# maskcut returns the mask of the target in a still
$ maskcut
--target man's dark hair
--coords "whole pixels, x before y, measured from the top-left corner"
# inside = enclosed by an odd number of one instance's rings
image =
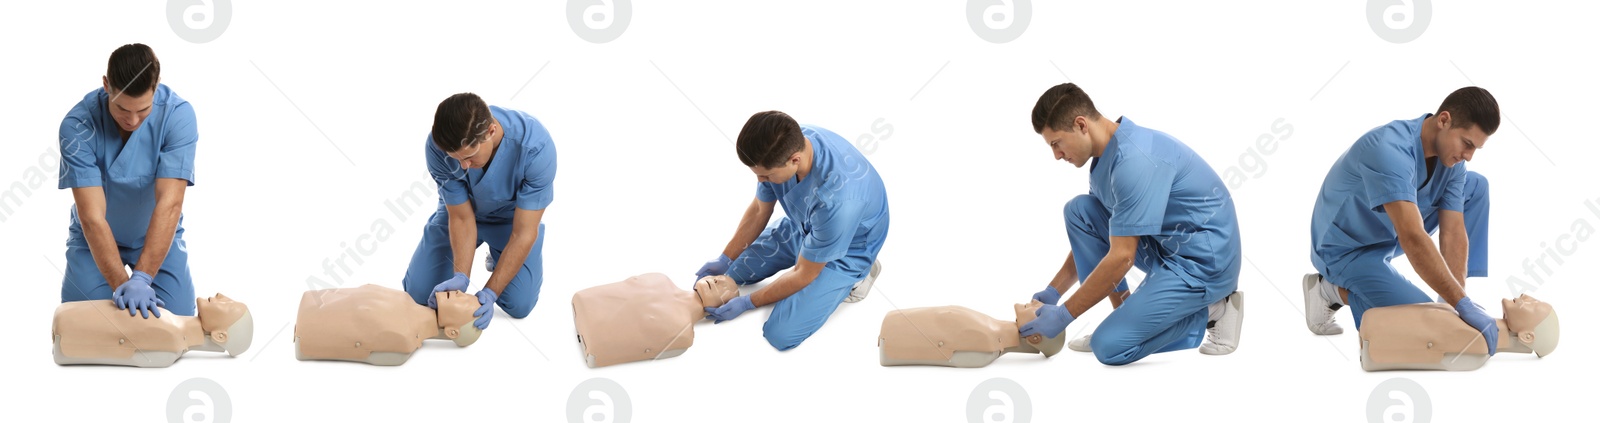
[[[466,147],[470,147],[484,140],[491,123],[491,114],[487,104],[478,96],[472,93],[460,93],[451,96],[440,103],[436,112],[431,134],[434,145],[446,153],[452,153]]]
[[[1032,124],[1036,133],[1041,133],[1046,128],[1058,131],[1063,131],[1068,129],[1077,116],[1084,116],[1094,120],[1101,120],[1101,115],[1097,110],[1089,96],[1078,86],[1074,83],[1065,83],[1051,87],[1040,97],[1032,111]]]
[[[1477,126],[1487,135],[1495,134],[1500,122],[1500,114],[1497,102],[1493,96],[1486,90],[1475,86],[1471,86],[1458,89],[1447,96],[1438,109],[1439,114],[1448,111],[1452,119],[1451,127],[1464,128],[1470,128],[1472,124]]]
[[[792,154],[804,150],[805,140],[798,122],[785,113],[778,111],[765,111],[754,114],[741,129],[736,142],[736,150],[742,163],[749,167],[759,166],[770,169],[782,166]]]
[[[125,44],[114,51],[109,58],[106,76],[111,89],[116,91],[109,94],[123,94],[135,97],[141,96],[153,90],[159,82],[160,64],[152,49],[144,44]]]

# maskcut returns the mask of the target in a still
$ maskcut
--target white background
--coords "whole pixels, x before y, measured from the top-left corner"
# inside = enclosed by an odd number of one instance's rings
[[[1026,32],[1011,43],[993,44],[974,35],[962,1],[636,2],[622,37],[603,45],[583,41],[566,21],[566,2],[236,2],[222,37],[199,45],[176,36],[162,1],[12,2],[0,16],[5,152],[0,158],[0,188],[5,190],[0,250],[18,332],[5,343],[8,414],[76,420],[161,421],[174,386],[192,377],[210,378],[225,388],[234,421],[492,418],[508,421],[562,421],[575,386],[589,378],[606,377],[625,387],[634,421],[805,421],[820,420],[965,421],[969,395],[982,380],[1007,377],[1025,388],[1033,421],[1190,419],[1365,420],[1374,386],[1393,377],[1409,378],[1424,386],[1434,421],[1544,420],[1583,409],[1589,395],[1554,385],[1591,375],[1595,244],[1574,228],[1600,226],[1600,190],[1592,182],[1592,82],[1590,3],[1436,2],[1422,37],[1399,45],[1375,36],[1363,2],[1035,2]],[[1217,358],[1188,351],[1160,354],[1117,369],[1070,350],[1054,358],[1009,354],[985,369],[879,367],[875,339],[883,315],[897,308],[960,304],[1000,318],[1048,282],[1067,252],[1061,205],[1087,190],[1087,171],[1054,160],[1028,123],[1028,112],[1045,88],[1068,80],[1082,84],[1107,116],[1125,115],[1186,142],[1233,182],[1246,255],[1240,286],[1249,299],[1241,348]],[[1299,277],[1309,270],[1307,228],[1314,193],[1331,163],[1367,128],[1433,111],[1448,92],[1468,84],[1487,87],[1503,107],[1502,126],[1470,165],[1494,184],[1490,277],[1470,279],[1467,292],[1497,315],[1512,276],[1532,283],[1524,262],[1542,279],[1529,292],[1557,306],[1568,334],[1552,356],[1501,354],[1477,372],[1364,372],[1359,368],[1357,337],[1344,311],[1345,335],[1314,337],[1302,325]],[[110,51],[130,41],[151,44],[163,62],[163,81],[195,105],[201,134],[196,185],[186,193],[185,224],[197,294],[221,292],[250,304],[257,327],[252,350],[232,359],[194,351],[168,369],[55,366],[45,339],[59,291],[70,193],[55,189],[57,126],[70,107],[98,84]],[[778,353],[760,337],[765,308],[723,325],[697,325],[696,345],[679,358],[590,369],[581,364],[569,302],[574,291],[641,273],[664,272],[687,289],[697,266],[719,252],[753,193],[754,177],[735,159],[730,143],[749,114],[774,108],[859,141],[885,180],[894,217],[877,288],[865,302],[841,306],[823,329],[794,351]],[[467,349],[432,340],[400,367],[294,360],[291,324],[310,277],[338,287],[372,283],[397,288],[431,207],[396,216],[384,205],[421,181],[433,196],[421,153],[435,106],[447,95],[465,91],[538,116],[561,151],[555,201],[546,213],[545,282],[539,305],[526,320],[499,315],[481,341]],[[1111,310],[1102,304],[1068,328],[1069,337],[1087,332]],[[1286,138],[1256,147],[1279,119],[1294,129]],[[489,276],[477,267],[474,292]]]

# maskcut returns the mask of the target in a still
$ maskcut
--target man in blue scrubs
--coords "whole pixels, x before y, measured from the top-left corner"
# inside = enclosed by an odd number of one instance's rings
[[[58,189],[71,188],[74,199],[67,242],[66,262],[61,295],[63,302],[108,299],[131,314],[160,317],[160,306],[177,315],[194,316],[196,304],[183,237],[182,208],[186,187],[193,185],[195,151],[198,137],[193,107],[160,81],[160,63],[150,48],[142,44],[127,44],[113,51],[101,87],[90,92],[68,112],[59,129],[61,162]]]
[[[1464,293],[1465,278],[1487,276],[1488,183],[1483,176],[1466,170],[1465,164],[1499,127],[1499,108],[1493,96],[1481,87],[1464,87],[1450,94],[1434,113],[1407,120],[1397,120],[1368,131],[1332,165],[1316,201],[1311,222],[1311,259],[1319,274],[1308,274],[1302,279],[1307,326],[1314,334],[1327,335],[1342,333],[1342,328],[1333,321],[1336,310],[1348,304],[1358,329],[1365,310],[1375,307],[1430,302],[1429,296],[1399,273],[1389,262],[1403,253],[1427,285],[1447,303],[1453,305],[1464,321],[1484,334],[1491,354],[1497,349],[1498,329],[1493,319]],[[1430,238],[1435,230],[1440,234],[1437,249]]]
[[[536,304],[542,283],[542,250],[544,230],[541,217],[553,198],[552,184],[557,169],[556,150],[548,132],[536,118],[519,111],[489,106],[476,94],[464,93],[451,96],[439,104],[424,153],[428,169],[438,186],[440,206],[428,221],[403,281],[404,289],[420,304],[437,307],[433,293],[452,290],[467,291],[475,249],[484,243],[489,245],[486,267],[492,275],[476,295],[480,303],[474,324],[479,330],[488,327],[496,303],[512,318],[525,318]]]
[[[1232,353],[1238,345],[1243,314],[1243,294],[1236,291],[1241,261],[1239,230],[1231,195],[1218,175],[1194,151],[1168,134],[1139,126],[1126,117],[1113,120],[1103,118],[1081,87],[1070,83],[1053,86],[1040,97],[1032,113],[1032,123],[1057,158],[1078,167],[1090,163],[1090,191],[1067,202],[1064,212],[1071,252],[1050,285],[1033,297],[1047,304],[1036,312],[1037,319],[1019,328],[1022,336],[1061,336],[1069,323],[1113,292],[1128,291],[1124,276],[1135,265],[1147,274],[1143,283],[1116,308],[1094,332],[1089,345],[1100,363],[1123,366],[1155,353],[1200,347],[1202,353],[1216,355]],[[1082,284],[1063,305],[1055,305],[1075,280]],[[1093,269],[1082,275],[1076,269]]]
[[[888,231],[890,219],[885,188],[876,170],[852,144],[832,131],[809,125],[801,125],[788,115],[774,110],[754,114],[740,131],[735,152],[757,177],[757,193],[722,254],[699,269],[697,277],[726,274],[741,285],[757,283],[785,269],[791,270],[758,291],[737,297],[719,308],[707,308],[708,317],[720,324],[758,306],[775,305],[763,328],[768,343],[780,351],[793,349],[819,329],[841,302],[855,302],[865,298],[882,267],[876,259]],[[768,226],[776,202],[781,203],[786,216]]]

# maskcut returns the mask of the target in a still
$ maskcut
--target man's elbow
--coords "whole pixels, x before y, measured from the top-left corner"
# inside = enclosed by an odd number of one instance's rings
[[[1130,268],[1134,265],[1135,257],[1137,252],[1137,248],[1117,248],[1114,246],[1101,260],[1100,266],[1111,266],[1124,269]]]

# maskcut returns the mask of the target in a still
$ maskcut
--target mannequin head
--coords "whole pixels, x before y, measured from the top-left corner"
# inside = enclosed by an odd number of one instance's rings
[[[249,348],[253,339],[253,320],[246,305],[219,293],[211,297],[196,299],[198,313],[202,328],[207,334],[209,340],[223,347],[230,356],[236,356]]]
[[[1530,346],[1540,358],[1555,350],[1559,340],[1559,325],[1557,316],[1550,304],[1538,300],[1524,293],[1516,299],[1502,299],[1503,315],[1507,329],[1520,342]]]
[[[472,314],[480,307],[477,297],[460,291],[445,291],[434,294],[438,305],[437,312],[438,325],[443,336],[453,341],[460,347],[468,346],[476,342],[482,332],[473,323],[475,319]]]
[[[704,277],[695,283],[694,290],[703,307],[719,307],[736,297],[740,294],[737,283],[725,275]]]
[[[1064,348],[1067,336],[1063,334],[1052,338],[1047,338],[1041,335],[1035,335],[1023,338],[1027,345],[1037,350],[1047,357],[1053,356]],[[1037,310],[1041,308],[1044,304],[1039,301],[1035,300],[1025,304],[1013,304],[1016,315],[1016,324],[1019,328],[1035,319]]]

